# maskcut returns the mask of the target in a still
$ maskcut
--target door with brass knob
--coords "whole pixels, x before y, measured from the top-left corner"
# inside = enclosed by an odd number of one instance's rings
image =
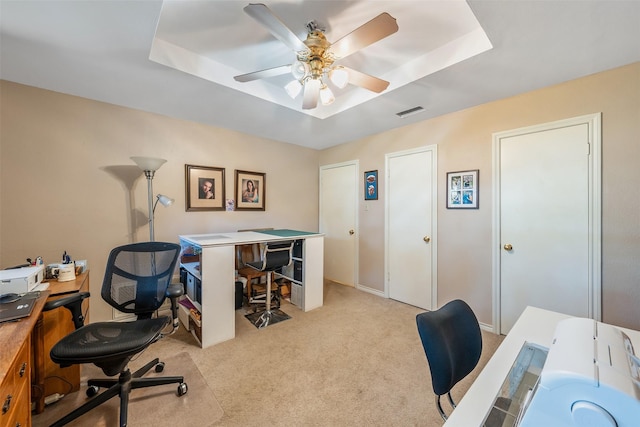
[[[388,154],[386,158],[387,173],[382,177],[385,181],[385,205],[387,221],[386,227],[385,272],[386,288],[389,298],[431,311],[436,302],[436,286],[437,226],[436,222],[437,200],[437,155],[435,145],[418,149]],[[419,183],[419,191],[416,190],[416,183]]]
[[[357,253],[358,242],[357,215],[359,180],[358,168],[356,162],[348,162],[335,165],[328,165],[320,168],[320,206],[319,231],[324,234],[324,255],[323,272],[326,279],[349,286],[354,286],[357,282]]]
[[[494,255],[499,268],[495,277],[495,295],[500,299],[493,307],[498,331],[502,334],[508,333],[527,306],[531,306],[579,317],[596,317],[600,306],[599,275],[596,269],[600,265],[598,232],[597,223],[600,209],[593,202],[598,199],[599,185],[594,185],[599,168],[594,162],[598,157],[595,138],[599,133],[598,114],[498,133],[494,137],[494,158],[497,174],[495,205],[496,225],[494,231],[497,243]]]

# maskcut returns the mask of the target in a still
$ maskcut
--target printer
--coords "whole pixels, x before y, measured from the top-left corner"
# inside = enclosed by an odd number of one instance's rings
[[[38,265],[36,266],[26,267],[4,270],[0,270],[0,295],[9,294],[11,293],[22,294],[32,291],[41,283],[44,278],[44,265]]]
[[[526,401],[522,406],[516,425],[520,427],[538,427],[542,426],[565,427],[636,427],[640,425],[640,358],[635,354],[634,347],[640,348],[640,332],[631,331],[627,333],[614,326],[583,318],[571,318],[558,323],[553,340],[536,385],[529,391]]]

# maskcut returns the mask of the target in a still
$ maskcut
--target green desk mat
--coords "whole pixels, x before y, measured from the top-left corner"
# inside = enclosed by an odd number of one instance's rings
[[[275,236],[280,237],[294,237],[308,235],[313,235],[318,233],[302,231],[286,229],[277,229],[275,230],[262,230],[258,232],[261,233]]]

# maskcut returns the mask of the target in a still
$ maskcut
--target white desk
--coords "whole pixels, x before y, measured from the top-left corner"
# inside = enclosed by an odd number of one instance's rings
[[[492,406],[494,401],[522,346],[525,342],[534,343],[549,348],[559,321],[571,318],[572,316],[528,306],[492,357],[472,385],[444,425],[446,427],[469,427],[480,426]],[[625,328],[618,328],[631,335],[639,333]]]
[[[499,390],[522,346],[526,340],[549,348],[558,322],[571,316],[541,309],[532,307],[527,307],[506,337],[450,416],[444,426],[449,427],[467,427],[480,426],[492,405]]]
[[[190,270],[201,280],[202,292],[201,299],[202,311],[201,344],[203,348],[231,339],[235,337],[235,263],[235,245],[288,240],[302,240],[302,307],[305,312],[323,306],[323,272],[324,238],[322,234],[291,230],[266,230],[258,232],[251,231],[243,232],[215,233],[179,236],[183,251],[187,248],[197,248],[200,253],[199,271]]]

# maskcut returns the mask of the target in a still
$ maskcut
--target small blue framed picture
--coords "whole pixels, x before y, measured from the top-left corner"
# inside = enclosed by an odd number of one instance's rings
[[[364,173],[364,200],[378,200],[378,170],[371,170],[373,171],[368,171]]]

